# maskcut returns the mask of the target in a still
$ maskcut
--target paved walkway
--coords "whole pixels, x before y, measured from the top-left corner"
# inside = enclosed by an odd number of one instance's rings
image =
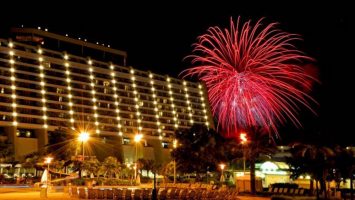
[[[77,200],[77,198],[70,198],[68,194],[61,192],[50,192],[47,194],[47,198],[41,197],[41,195],[40,191],[32,192],[34,191],[25,191],[21,190],[23,191],[15,191],[1,192],[0,195],[0,199],[3,200],[13,200],[17,199],[24,200],[45,199],[51,199],[55,200],[66,199],[70,199],[74,200],[75,199]],[[270,200],[270,197],[261,197],[243,196],[239,196],[237,197],[241,200]]]
[[[241,200],[269,200],[272,198],[268,197],[259,197],[245,196],[239,196],[237,197]]]
[[[17,199],[26,200],[47,199],[59,200],[64,199],[74,199],[69,197],[68,195],[61,192],[48,193],[48,198],[41,198],[39,190],[38,192],[14,192],[4,193],[0,193],[0,200],[13,200]]]
[[[14,192],[0,193],[0,200],[35,200],[40,199],[57,200],[61,200],[63,199],[68,200],[72,199],[73,200],[76,198],[71,198],[66,194],[62,192],[52,192],[48,193],[48,198],[41,198],[40,193],[39,191],[35,192]],[[259,197],[243,196],[239,196],[237,197],[241,200],[270,200],[270,198],[266,197]]]
[[[56,200],[66,199],[68,200],[73,199],[75,198],[70,198],[67,194],[61,193],[63,192],[48,193],[48,198],[41,198],[40,196],[40,192],[27,192],[23,193],[19,192],[13,192],[9,193],[0,193],[0,199],[3,200],[17,200],[15,199],[22,200],[32,200],[43,199]],[[270,200],[270,198],[262,197],[258,197],[242,196],[237,197],[241,200]]]

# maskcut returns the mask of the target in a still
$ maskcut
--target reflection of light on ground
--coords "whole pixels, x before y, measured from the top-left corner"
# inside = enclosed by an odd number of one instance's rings
[[[31,186],[27,185],[0,185],[0,188],[31,188]]]

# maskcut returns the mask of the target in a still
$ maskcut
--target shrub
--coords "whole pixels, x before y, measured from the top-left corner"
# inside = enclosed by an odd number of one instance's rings
[[[151,181],[152,180],[148,177],[141,177],[140,181],[142,182],[140,183],[150,183]]]
[[[72,181],[72,185],[80,186],[84,186],[85,184],[85,179],[83,178],[76,178],[78,179],[73,179]]]

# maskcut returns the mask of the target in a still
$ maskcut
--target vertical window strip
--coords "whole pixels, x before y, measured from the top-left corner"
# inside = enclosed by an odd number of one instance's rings
[[[154,86],[154,82],[153,75],[152,73],[149,73],[150,83],[151,87],[151,91],[153,100],[155,114],[157,129],[159,135],[159,139],[163,139],[162,132],[161,121],[160,123],[159,109],[157,103],[158,105],[157,99],[156,90]]]
[[[135,82],[136,79],[134,73],[134,69],[131,69],[130,71],[131,75],[131,79],[133,91],[135,104],[137,120],[138,134],[140,134],[142,130],[141,121],[141,115],[139,107],[139,102],[138,93],[136,88],[137,86]]]
[[[167,87],[168,85],[168,91],[170,98],[169,97],[171,109],[174,122],[174,128],[177,129],[178,129],[179,125],[179,121],[177,115],[177,110],[175,105],[174,102],[173,92],[171,88],[172,88],[172,86],[170,82],[170,78],[168,76],[166,80],[168,82]]]
[[[97,103],[95,85],[95,77],[94,77],[92,61],[89,58],[88,62],[89,68],[88,67],[89,73],[89,75],[91,88],[93,107],[94,124],[96,129],[96,133],[99,134],[100,134],[100,132],[98,118],[99,117],[97,113]]]
[[[8,45],[9,49],[10,47],[9,54],[9,58],[11,77],[10,76],[11,82],[11,86],[12,94],[11,92],[12,102],[12,111],[13,109],[12,117],[13,123],[12,121],[13,126],[17,126],[18,125],[17,118],[17,114],[16,91],[16,75],[15,73],[16,69],[14,57],[14,52],[13,50],[14,44],[10,41]]]
[[[187,105],[188,113],[190,120],[190,124],[193,125],[194,123],[192,112],[193,110],[192,111],[192,106],[190,105],[192,105],[189,99],[188,89],[186,85],[187,85],[186,81],[183,81],[184,89],[185,93],[186,105]]]
[[[198,87],[199,89],[200,99],[202,103],[203,110],[205,122],[205,124],[208,128],[209,126],[209,121],[206,108],[206,103],[205,103],[206,101],[204,95],[203,88],[201,84],[199,84]]]
[[[72,91],[71,83],[70,68],[70,63],[68,61],[69,57],[65,53],[64,57],[65,61],[64,64],[66,70],[65,70],[67,86],[67,92],[68,104],[69,112],[71,128],[74,130],[75,128],[75,124],[74,113],[75,115],[73,108],[72,98],[73,98],[71,91]]]
[[[119,112],[120,113],[118,98],[117,91],[117,82],[115,78],[116,74],[115,73],[115,66],[111,64],[110,66],[111,72],[111,76],[112,78],[111,83],[112,81],[112,86],[114,97],[115,103],[114,101],[115,107],[116,110],[115,110],[117,117],[116,116],[117,122],[117,127],[119,132],[118,133],[119,136],[123,136],[121,120],[120,116]]]
[[[42,99],[42,104],[43,122],[43,126],[46,130],[48,128],[47,119],[48,118],[46,114],[47,113],[46,98],[46,89],[45,84],[46,86],[45,77],[45,72],[43,64],[44,59],[42,55],[42,49],[39,48],[37,52],[38,52],[39,58],[38,56],[39,66],[39,73],[41,89]]]

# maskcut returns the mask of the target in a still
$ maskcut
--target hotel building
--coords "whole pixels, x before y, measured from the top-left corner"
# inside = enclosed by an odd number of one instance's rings
[[[20,160],[27,154],[40,150],[48,143],[48,133],[60,128],[64,129],[69,133],[87,131],[121,153],[124,162],[134,162],[135,149],[134,136],[139,133],[143,134],[143,138],[139,145],[138,156],[163,162],[170,160],[170,150],[174,132],[180,128],[188,128],[195,124],[201,124],[214,128],[205,88],[203,84],[182,80],[148,71],[144,71],[125,66],[127,52],[113,49],[106,45],[88,42],[83,38],[75,39],[71,38],[66,35],[58,35],[45,30],[30,28],[12,28],[10,39],[0,39],[0,133],[1,141],[13,146],[16,161]],[[94,143],[91,149],[95,149]]]

